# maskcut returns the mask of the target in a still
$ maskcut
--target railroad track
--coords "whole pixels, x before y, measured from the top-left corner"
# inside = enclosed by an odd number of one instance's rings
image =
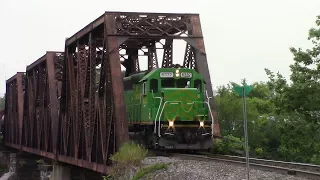
[[[276,171],[282,173],[303,177],[307,177],[313,179],[320,179],[320,166],[316,165],[300,163],[287,162],[261,159],[254,158],[250,158],[249,161],[250,168],[260,169],[261,170]],[[204,154],[197,155],[193,154],[187,154],[171,153],[170,156],[183,158],[186,159],[186,158],[195,160],[212,161],[217,161],[226,162],[228,163],[245,165],[246,161],[245,157],[233,156],[222,155]]]

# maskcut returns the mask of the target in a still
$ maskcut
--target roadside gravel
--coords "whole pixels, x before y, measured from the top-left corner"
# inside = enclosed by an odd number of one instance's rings
[[[167,170],[160,170],[151,174],[145,176],[143,179],[146,180],[152,179],[153,180],[246,180],[246,170],[244,166],[243,166],[213,161],[207,162],[205,161],[187,160],[171,157],[166,157],[158,156],[156,157],[149,157],[145,159],[142,163],[146,165],[157,163],[170,163]],[[304,178],[267,171],[258,170],[254,169],[250,169],[250,179],[257,180],[308,180],[308,178]]]

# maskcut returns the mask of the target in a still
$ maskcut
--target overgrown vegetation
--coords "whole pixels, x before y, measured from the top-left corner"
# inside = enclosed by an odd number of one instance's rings
[[[43,159],[38,159],[40,160],[36,160],[36,163],[39,165],[43,165],[45,163]]]
[[[125,172],[129,170],[133,170],[137,171],[140,166],[141,166],[141,162],[146,156],[148,152],[149,151],[142,146],[131,142],[130,143],[126,143],[121,146],[118,152],[111,156],[110,159],[115,162],[113,169],[110,175],[114,178],[119,178],[124,175]]]
[[[1,97],[0,98],[0,111],[4,110],[5,106],[5,96]]]
[[[142,146],[131,142],[130,143],[126,143],[122,145],[119,151],[110,157],[111,161],[115,161],[119,164],[124,164],[139,165],[141,161],[141,160],[145,158],[148,152],[149,151]]]
[[[125,179],[130,179],[127,174],[131,174],[131,180],[137,180],[141,178],[147,174],[155,171],[163,169],[167,169],[168,165],[168,164],[161,163],[153,164],[149,166],[143,167],[141,167],[141,161],[147,156],[148,152],[149,151],[142,146],[131,142],[130,143],[126,143],[122,145],[118,152],[117,152],[109,158],[116,163],[113,165],[112,172],[107,176],[103,176],[104,180]]]
[[[167,169],[168,165],[169,164],[161,163],[156,163],[158,164],[153,164],[151,165],[140,169],[137,173],[131,180],[138,180],[147,174],[148,174],[155,171],[163,169]]]
[[[317,27],[309,30],[309,39],[314,45],[311,49],[303,50],[300,48],[289,48],[293,56],[293,64],[289,66],[291,70],[290,83],[279,72],[275,73],[267,69],[264,70],[269,78],[268,82],[257,82],[253,84],[254,88],[247,99],[248,133],[249,137],[250,155],[262,158],[320,164],[320,130],[320,45],[320,16],[318,16],[316,22]],[[242,104],[241,99],[232,89],[232,83],[219,87],[216,99],[217,108],[221,131],[223,136],[228,136],[227,140],[222,140],[215,142],[216,146],[213,150],[216,153],[233,154],[232,149],[237,149],[243,152],[243,146],[237,142],[243,142],[243,125]],[[242,84],[246,83],[244,79]]]
[[[4,164],[0,164],[0,174],[3,175],[5,173],[9,171],[9,170],[7,166],[7,165]]]

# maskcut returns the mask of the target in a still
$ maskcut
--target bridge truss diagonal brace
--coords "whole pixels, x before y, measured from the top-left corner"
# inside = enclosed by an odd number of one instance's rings
[[[24,74],[26,73],[20,72],[19,72],[6,81],[5,107],[4,118],[4,138],[3,138],[6,145],[19,149],[21,149],[22,130],[23,116],[23,96]]]
[[[58,127],[58,122],[59,124],[58,116],[58,112],[59,106],[58,106],[57,89],[57,85],[56,87],[57,80],[55,77],[55,67],[54,69],[55,62],[54,62],[56,54],[51,52],[49,53],[47,53],[47,58],[46,62],[47,68],[49,93],[49,97],[48,97],[50,104],[50,113],[51,121],[52,141],[52,145],[53,153],[55,157],[55,160],[57,160],[57,147],[58,141],[57,143]]]
[[[210,74],[207,58],[206,52],[205,51],[203,38],[181,38],[187,42],[186,52],[186,56],[187,56],[188,46],[189,44],[193,50],[193,57],[195,62],[192,62],[192,57],[185,57],[184,65],[185,63],[188,67],[191,66],[192,68],[192,63],[194,63],[195,69],[204,79],[206,83],[205,85],[205,89],[207,90],[208,97],[212,97],[211,101],[209,102],[212,110],[214,121],[214,135],[217,136],[221,136],[221,134],[218,120],[217,119],[217,114],[216,107],[214,101],[214,99]],[[190,51],[190,55],[192,54]]]
[[[125,106],[124,101],[124,91],[122,79],[121,69],[121,65],[119,57],[119,53],[118,49],[120,45],[126,41],[129,37],[125,37],[109,36],[110,35],[115,34],[117,30],[116,27],[116,20],[115,15],[111,15],[105,14],[105,40],[109,54],[108,53],[107,62],[110,66],[110,71],[112,87],[113,109],[114,115],[113,117],[115,121],[116,142],[117,150],[121,145],[121,143],[129,141],[128,128],[128,123],[126,115],[127,115]]]

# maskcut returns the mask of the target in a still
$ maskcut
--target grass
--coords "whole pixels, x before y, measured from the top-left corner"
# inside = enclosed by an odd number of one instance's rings
[[[144,176],[145,175],[154,171],[156,171],[162,169],[167,169],[168,165],[169,164],[161,163],[156,163],[158,164],[153,164],[144,168],[140,169],[137,173],[131,180],[138,180]]]
[[[147,174],[157,170],[163,169],[167,169],[168,165],[169,164],[161,163],[153,164],[149,166],[140,169],[135,167],[141,167],[141,161],[147,156],[148,152],[149,151],[142,146],[131,142],[129,143],[125,143],[120,147],[119,151],[110,157],[110,160],[114,161],[113,169],[109,175],[103,177],[105,180],[110,179],[117,179],[117,177],[121,177],[127,169],[131,167],[136,168],[138,171],[133,177],[131,180],[139,180],[139,179]]]
[[[0,165],[0,174],[3,174],[9,171],[8,167],[6,166],[8,165]]]
[[[136,169],[136,167],[140,167],[141,166],[141,162],[146,156],[148,152],[149,151],[142,146],[132,142],[128,143],[124,143],[120,148],[119,151],[110,157],[110,160],[114,161],[115,163],[113,166],[112,170],[109,174],[114,178],[120,177],[125,174],[126,170],[126,169],[131,168]]]
[[[122,164],[139,165],[141,161],[142,160],[146,157],[146,156],[148,152],[143,146],[135,144],[136,143],[131,142],[130,143],[126,143],[122,145],[118,152],[111,156],[110,158],[111,160],[117,162],[118,164]]]

